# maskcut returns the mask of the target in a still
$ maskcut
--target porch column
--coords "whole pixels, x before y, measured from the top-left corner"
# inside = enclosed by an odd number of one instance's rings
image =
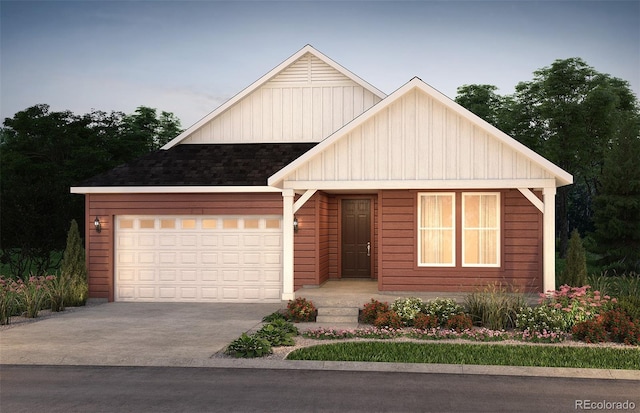
[[[556,187],[545,187],[543,190],[543,200],[544,204],[543,219],[543,292],[546,293],[551,290],[555,290],[555,203]]]
[[[294,232],[293,228],[294,216],[293,208],[294,204],[294,191],[290,189],[286,189],[282,191],[283,201],[283,219],[282,223],[283,227],[283,261],[282,300],[287,301],[295,298],[294,287]]]

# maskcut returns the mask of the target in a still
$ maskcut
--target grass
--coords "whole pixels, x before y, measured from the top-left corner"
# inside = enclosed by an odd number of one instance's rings
[[[350,342],[312,346],[296,350],[288,355],[287,360],[355,361],[370,362],[419,363],[526,366],[616,369],[626,369],[635,370],[640,369],[640,348],[611,348],[528,345],[455,344],[443,343],[417,343],[405,342],[395,343],[370,341],[372,342]]]

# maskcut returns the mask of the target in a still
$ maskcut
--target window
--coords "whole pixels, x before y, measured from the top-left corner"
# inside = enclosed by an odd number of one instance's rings
[[[418,264],[421,266],[455,266],[455,193],[421,193],[418,197]]]
[[[500,198],[499,193],[463,193],[462,246],[463,266],[490,267],[496,267],[500,265]]]

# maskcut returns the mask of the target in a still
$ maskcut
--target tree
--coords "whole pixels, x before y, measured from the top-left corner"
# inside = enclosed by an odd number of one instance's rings
[[[484,120],[499,128],[502,120],[501,113],[503,106],[503,98],[495,92],[498,90],[497,86],[484,84],[473,84],[471,85],[464,85],[457,88],[457,94],[455,101]]]
[[[88,287],[87,272],[85,258],[85,253],[76,220],[71,221],[70,228],[68,232],[66,246],[61,264],[60,277],[66,277],[69,281],[68,288],[63,301],[65,305],[74,306],[80,306],[85,304],[88,297]]]
[[[602,255],[602,264],[610,268],[621,271],[640,271],[640,116],[631,116],[620,123],[619,136],[613,141],[605,159],[600,180],[600,190],[594,201],[594,218],[596,230],[593,235],[596,242],[596,251]]]
[[[562,279],[561,284],[566,284],[572,286],[581,287],[587,284],[587,274],[586,255],[578,229],[573,229],[569,243],[569,245],[565,269],[561,275]]]
[[[50,253],[64,249],[67,224],[74,218],[81,223],[80,230],[84,230],[84,203],[82,197],[69,193],[69,188],[90,177],[119,165],[157,148],[180,132],[180,124],[173,114],[164,111],[158,119],[155,109],[140,107],[136,114],[126,115],[121,112],[107,112],[95,111],[82,115],[76,115],[69,111],[53,112],[48,105],[41,104],[30,107],[5,120],[0,131],[0,163],[2,170],[0,177],[0,214],[2,260],[10,265],[12,274],[23,277],[27,271],[42,273],[58,264]]]

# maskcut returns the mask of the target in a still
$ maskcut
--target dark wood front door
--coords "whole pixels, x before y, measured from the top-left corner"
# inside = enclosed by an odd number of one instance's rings
[[[341,204],[342,218],[341,222],[342,234],[341,238],[342,264],[342,277],[356,277],[371,278],[371,255],[372,251],[371,238],[371,201],[368,199],[343,199]]]

